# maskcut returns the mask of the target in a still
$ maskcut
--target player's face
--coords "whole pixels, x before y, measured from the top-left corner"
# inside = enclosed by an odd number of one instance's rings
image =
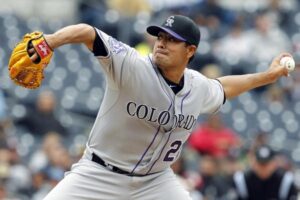
[[[176,67],[183,68],[187,65],[189,58],[192,57],[196,49],[197,48],[193,45],[188,45],[184,42],[177,39],[169,34],[164,32],[160,32],[158,35],[157,39],[154,46],[153,55],[154,62],[159,68],[163,69],[176,68]]]

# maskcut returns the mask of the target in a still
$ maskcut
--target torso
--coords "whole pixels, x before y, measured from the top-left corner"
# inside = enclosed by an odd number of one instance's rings
[[[220,85],[217,81],[209,80],[199,73],[192,70],[186,69],[184,73],[184,87],[175,95],[157,68],[152,62],[151,56],[147,57],[140,57],[135,50],[114,41],[112,43],[107,35],[100,33],[108,48],[117,48],[115,49],[110,49],[111,54],[108,58],[97,57],[102,65],[106,65],[104,69],[107,75],[107,85],[106,92],[87,145],[91,150],[107,162],[129,172],[140,174],[148,174],[164,170],[170,166],[177,158],[180,154],[183,144],[187,139],[195,124],[199,114],[217,110],[223,102],[223,92]],[[221,90],[212,93],[210,97],[210,87]],[[116,51],[124,47],[126,52]],[[215,98],[209,102],[209,98]],[[122,60],[118,60],[120,56]]]

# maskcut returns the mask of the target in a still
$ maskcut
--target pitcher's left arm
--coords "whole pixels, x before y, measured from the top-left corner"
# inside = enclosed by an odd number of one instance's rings
[[[222,85],[226,96],[226,99],[231,99],[245,92],[255,88],[273,83],[277,81],[280,77],[284,76],[288,76],[289,71],[285,67],[280,65],[280,61],[282,57],[288,56],[292,57],[291,54],[287,53],[281,53],[281,54],[274,58],[268,69],[266,71],[252,74],[238,75],[233,75],[225,76],[218,78]]]

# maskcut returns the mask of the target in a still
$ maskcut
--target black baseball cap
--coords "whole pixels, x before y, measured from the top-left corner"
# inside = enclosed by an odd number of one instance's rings
[[[157,36],[159,32],[164,31],[162,32],[166,32],[179,40],[186,42],[193,45],[198,46],[198,45],[200,41],[200,31],[198,25],[191,19],[185,16],[179,15],[172,15],[167,18],[161,26],[154,25],[147,27],[147,31],[150,35]]]
[[[256,159],[259,163],[263,163],[261,164],[267,163],[273,159],[276,154],[276,153],[270,146],[266,145],[262,145],[262,146],[257,147],[255,151],[255,155]]]

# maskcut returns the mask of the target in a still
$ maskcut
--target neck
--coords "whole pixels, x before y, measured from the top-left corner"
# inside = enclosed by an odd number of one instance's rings
[[[175,83],[179,84],[181,79],[182,79],[184,73],[184,69],[182,70],[167,69],[159,68],[160,71],[163,76],[170,81]]]

